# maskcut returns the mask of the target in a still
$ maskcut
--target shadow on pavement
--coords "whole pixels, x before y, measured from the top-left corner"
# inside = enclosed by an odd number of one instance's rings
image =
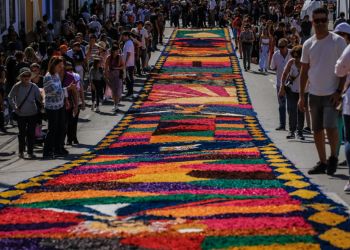
[[[345,180],[349,180],[349,176],[342,174],[336,174],[332,176],[332,179],[338,179]]]

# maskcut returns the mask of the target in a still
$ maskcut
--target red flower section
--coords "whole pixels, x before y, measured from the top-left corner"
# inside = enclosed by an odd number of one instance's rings
[[[87,174],[82,174],[76,175],[72,174],[64,175],[48,181],[46,185],[60,185],[77,184],[81,183],[100,182],[105,182],[116,181],[120,179],[124,179],[132,176],[132,174],[121,174],[113,172],[105,172],[107,173]]]
[[[15,224],[28,224],[35,223],[33,224],[44,223],[78,223],[83,221],[83,219],[80,219],[77,214],[70,213],[58,212],[47,210],[41,209],[19,208],[6,208],[0,211],[0,225]]]
[[[152,249],[163,249],[161,250],[170,249],[182,250],[197,249],[201,249],[201,245],[205,237],[200,235],[185,235],[187,236],[176,234],[163,234],[159,235],[139,235],[135,237],[127,237],[120,242],[126,245],[131,245],[143,248]]]

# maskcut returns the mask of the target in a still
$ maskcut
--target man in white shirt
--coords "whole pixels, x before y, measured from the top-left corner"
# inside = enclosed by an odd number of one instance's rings
[[[348,46],[345,50],[342,55],[337,62],[335,69],[335,74],[336,72],[337,76],[342,77],[347,76],[347,78],[345,86],[343,90],[343,114],[345,138],[345,152],[347,164],[349,168],[349,172],[350,170],[350,45],[348,45]],[[344,188],[345,193],[346,192],[350,192],[350,179]],[[342,25],[344,24],[339,24],[337,28]]]
[[[149,42],[149,36],[148,31],[144,28],[144,24],[142,21],[138,21],[137,23],[137,27],[132,29],[132,32],[136,32],[141,39],[140,56],[140,57],[142,64],[142,69],[144,70],[146,66],[147,48],[147,46]],[[136,62],[137,67],[139,67],[139,62]]]
[[[126,97],[133,97],[134,78],[135,58],[135,49],[133,41],[132,41],[130,36],[130,32],[123,32],[122,35],[122,40],[124,41],[123,54],[123,58],[125,63],[126,71],[126,81],[127,93]]]
[[[93,15],[91,19],[92,19],[91,21],[88,25],[89,29],[94,31],[95,36],[98,37],[99,37],[99,36],[101,32],[102,26],[100,22],[98,21],[97,20],[97,16],[95,15]]]
[[[277,95],[279,106],[279,120],[280,122],[279,127],[276,128],[278,131],[287,129],[286,128],[286,100],[285,96],[281,96],[278,94],[281,84],[282,75],[284,70],[285,66],[292,57],[291,58],[290,52],[287,47],[288,43],[287,39],[282,38],[278,42],[278,46],[279,50],[277,50],[274,54],[272,58],[270,67],[271,69],[276,71],[276,85]]]
[[[313,168],[308,171],[309,174],[325,174],[332,175],[336,172],[338,161],[337,155],[338,135],[337,121],[338,115],[336,108],[345,82],[345,78],[338,78],[334,71],[334,67],[346,46],[345,40],[339,36],[328,31],[328,10],[323,8],[319,8],[313,11],[313,26],[316,34],[310,38],[304,43],[301,61],[302,64],[300,78],[300,85],[299,109],[305,111],[305,102],[304,95],[307,82],[309,82],[309,100],[315,144],[318,152],[319,161]],[[331,155],[327,161],[325,143],[325,135],[324,130],[326,130],[331,150]]]

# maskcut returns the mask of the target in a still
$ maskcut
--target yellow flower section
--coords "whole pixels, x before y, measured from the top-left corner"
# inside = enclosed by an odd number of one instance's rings
[[[175,162],[169,163],[155,164],[150,167],[150,165],[140,165],[137,169],[133,170],[129,170],[124,172],[122,171],[118,173],[122,173],[129,174],[135,175],[134,176],[119,180],[117,181],[120,182],[132,183],[139,182],[147,182],[151,183],[162,182],[189,182],[194,181],[209,180],[206,178],[202,178],[192,177],[187,175],[192,169],[180,168],[183,166],[202,163],[205,161],[187,161],[185,162]]]
[[[283,205],[261,206],[237,206],[239,207],[231,206],[221,206],[207,205],[204,207],[189,207],[169,209],[156,210],[150,210],[146,212],[147,215],[162,216],[167,216],[182,217],[191,216],[194,214],[197,216],[207,216],[219,214],[238,213],[246,214],[255,213],[269,213],[276,214],[292,212],[304,210],[298,205]]]
[[[199,136],[201,137],[191,136],[152,136],[150,142],[155,144],[158,143],[177,142],[183,142],[202,141],[213,141],[216,140],[212,137],[207,137]]]

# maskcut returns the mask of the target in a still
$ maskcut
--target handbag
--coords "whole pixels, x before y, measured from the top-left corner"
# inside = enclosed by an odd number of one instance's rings
[[[337,111],[342,112],[343,110],[343,101],[346,94],[346,93],[350,87],[350,83],[348,83],[346,87],[345,86],[343,93],[342,91],[342,95],[339,103],[336,108]]]
[[[292,74],[289,72],[289,73],[286,80],[285,85],[285,87],[290,88],[292,88],[293,85],[295,80],[299,77],[300,73],[300,71],[298,71],[298,75],[294,77],[290,75]]]
[[[292,87],[296,78],[291,76],[290,74],[289,74],[285,83],[285,87],[290,88]]]
[[[32,84],[30,89],[23,100],[18,107],[19,112],[28,98],[32,90],[33,86]],[[12,114],[12,118],[14,121],[18,121],[18,115],[15,110],[14,112],[13,110]]]

